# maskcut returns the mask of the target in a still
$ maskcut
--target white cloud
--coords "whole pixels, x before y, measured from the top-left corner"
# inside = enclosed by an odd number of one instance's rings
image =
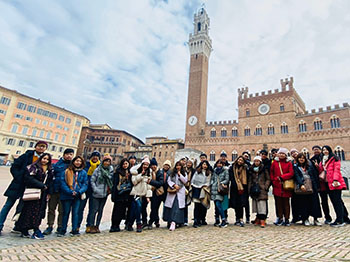
[[[184,137],[189,64],[188,35],[192,30],[193,13],[201,6],[201,1],[135,1],[53,1],[45,2],[37,0],[23,1],[0,1],[1,14],[0,21],[0,84],[4,86],[61,106],[86,116],[96,123],[107,123],[116,128],[125,130],[141,138],[151,135],[165,135],[171,137]],[[251,93],[279,88],[279,79],[289,75],[294,76],[296,88],[310,109],[349,101],[350,95],[346,90],[348,79],[347,69],[350,64],[349,48],[350,44],[350,16],[346,13],[350,6],[348,1],[246,1],[206,1],[207,11],[211,20],[211,35],[214,50],[210,58],[209,73],[208,120],[236,119],[237,88],[248,84]]]

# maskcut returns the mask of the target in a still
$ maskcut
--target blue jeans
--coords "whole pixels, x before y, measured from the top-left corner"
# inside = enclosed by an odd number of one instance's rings
[[[86,196],[87,197],[85,200],[81,200],[81,202],[78,213],[78,227],[80,227],[83,220],[84,211],[87,203],[88,201],[88,215],[86,221],[87,222],[86,226],[94,226],[88,222],[92,220],[93,213],[92,211],[93,203],[93,198],[91,194],[89,197],[87,193]]]
[[[8,214],[11,209],[14,205],[17,199],[15,198],[8,197],[2,209],[1,208],[0,217],[0,231],[2,231],[5,222]]]
[[[134,198],[131,204],[131,209],[130,220],[129,222],[131,227],[136,219],[136,224],[141,224],[141,220],[142,206],[142,199],[139,197],[136,201]]]
[[[81,200],[78,198],[73,199],[75,200],[61,200],[62,205],[63,209],[62,229],[62,233],[66,233],[69,216],[69,215],[72,210],[72,229],[73,231],[77,230],[78,226],[78,213]]]
[[[215,200],[215,207],[219,215],[220,215],[222,220],[225,220],[225,213],[223,208],[222,207],[222,202],[218,200]]]

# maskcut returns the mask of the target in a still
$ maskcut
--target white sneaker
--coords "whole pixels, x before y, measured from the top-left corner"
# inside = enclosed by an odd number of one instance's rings
[[[314,219],[314,225],[317,226],[322,226],[322,224],[316,219]]]
[[[304,226],[310,226],[310,223],[308,219],[303,222]]]
[[[170,231],[174,231],[176,227],[176,223],[174,222],[172,222],[169,229]]]

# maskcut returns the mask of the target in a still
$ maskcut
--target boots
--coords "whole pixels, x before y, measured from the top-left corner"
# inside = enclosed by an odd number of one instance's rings
[[[92,227],[91,226],[87,226],[85,232],[87,234],[91,233],[91,229]]]
[[[142,232],[142,224],[137,224],[137,231],[135,232],[140,233]]]
[[[91,226],[90,228],[90,232],[88,233],[93,234],[97,233],[96,228],[95,226]]]
[[[265,228],[266,224],[266,220],[260,220],[260,224],[261,228]]]
[[[261,220],[257,218],[256,217],[254,224],[255,225],[260,225],[261,224]]]

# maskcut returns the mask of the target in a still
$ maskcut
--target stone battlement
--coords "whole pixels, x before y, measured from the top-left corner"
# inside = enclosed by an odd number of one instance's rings
[[[249,88],[248,87],[238,88],[238,99],[241,100],[252,98],[255,98],[262,97],[274,94],[282,93],[290,91],[294,89],[293,83],[294,83],[293,77],[288,78],[284,79],[286,80],[280,79],[281,89],[268,90],[267,92],[264,91],[260,93],[250,94],[248,94],[249,90]]]
[[[206,125],[210,126],[221,125],[227,125],[238,124],[237,120],[230,120],[226,121],[226,120],[224,121],[212,121],[206,122]]]
[[[311,109],[311,111],[307,110],[303,116],[317,114],[329,112],[332,112],[336,110],[342,110],[340,109],[350,108],[350,106],[348,102],[344,103],[340,106],[339,104],[334,105],[332,109],[332,106],[326,106],[326,108],[321,107],[316,110],[317,109]]]

